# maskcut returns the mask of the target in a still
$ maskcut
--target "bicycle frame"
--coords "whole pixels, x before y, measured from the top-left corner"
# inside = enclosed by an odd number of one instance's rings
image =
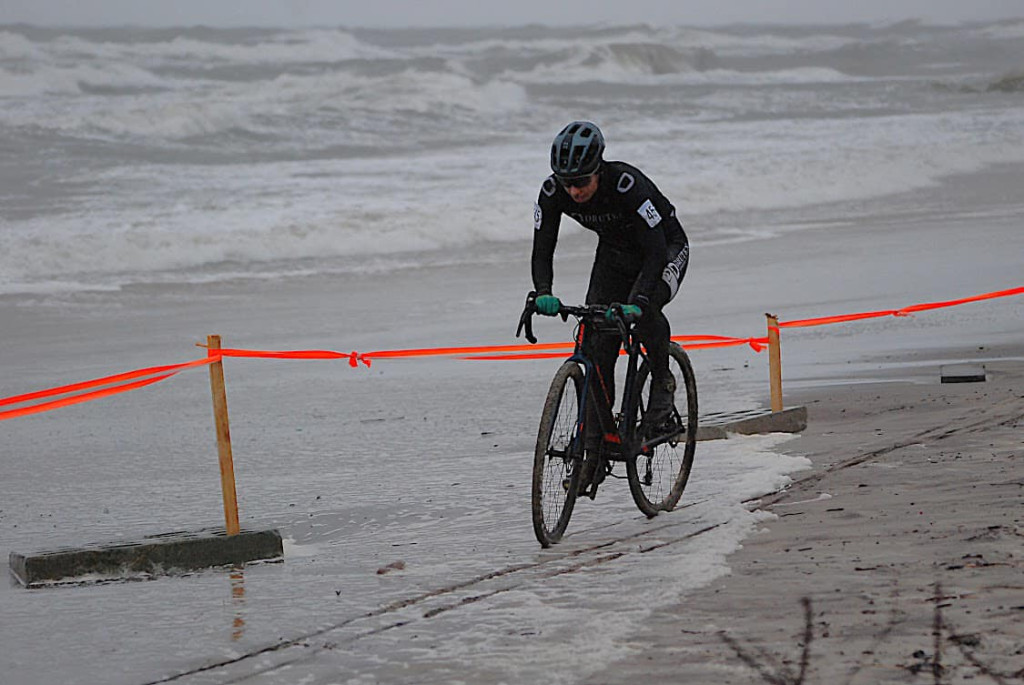
[[[603,454],[610,460],[622,461],[635,457],[642,446],[637,440],[636,418],[638,407],[634,406],[638,394],[633,392],[641,360],[646,358],[632,324],[628,322],[617,304],[605,305],[592,304],[584,306],[561,306],[559,313],[563,321],[574,315],[578,320],[574,349],[568,360],[580,364],[584,370],[584,390],[578,413],[573,446],[582,455],[580,440],[584,440],[583,428],[588,401],[595,401],[597,414],[601,427],[603,445],[618,445],[618,454]],[[612,401],[604,391],[604,383],[594,383],[595,378],[600,381],[600,374],[594,362],[585,351],[593,339],[609,326],[605,315],[609,310],[617,313],[614,324],[627,355],[627,366],[624,386],[621,392],[620,420],[616,422]],[[517,337],[525,330],[527,339],[532,343],[537,343],[532,331],[532,316],[535,312],[534,301],[537,293],[530,292],[519,324]]]
[[[587,318],[593,320],[591,315],[581,316],[580,331],[577,336],[573,353],[568,359],[581,365],[584,370],[584,390],[577,417],[575,444],[578,449],[584,437],[582,429],[590,401],[594,402],[598,419],[600,423],[605,457],[613,461],[631,458],[637,453],[636,428],[636,415],[637,407],[633,406],[637,396],[633,391],[640,362],[644,355],[631,327],[626,328],[622,339],[627,355],[627,364],[624,385],[621,390],[621,406],[618,421],[614,415],[612,402],[606,391],[595,362],[583,350],[591,341],[590,336],[597,336],[601,333],[587,324]],[[608,446],[617,446],[616,450],[608,451]],[[620,326],[620,335],[624,332]]]

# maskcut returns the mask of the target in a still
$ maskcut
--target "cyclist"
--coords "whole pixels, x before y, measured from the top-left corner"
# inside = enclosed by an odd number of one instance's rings
[[[603,160],[605,140],[597,125],[586,121],[573,121],[557,134],[551,148],[551,175],[543,182],[534,210],[534,236],[532,254],[532,280],[537,294],[535,305],[539,314],[556,315],[561,303],[552,293],[554,252],[563,213],[599,236],[586,299],[587,303],[616,303],[628,319],[637,321],[637,331],[648,352],[651,375],[651,391],[645,429],[660,428],[673,410],[675,382],[668,365],[670,327],[662,309],[676,294],[687,269],[689,253],[688,239],[671,203],[642,171],[624,162]],[[599,336],[591,353],[596,361],[598,376],[610,401],[614,400],[614,366],[621,346],[618,334],[611,332]],[[588,411],[586,449],[594,449],[601,438],[598,419]],[[614,318],[609,308],[608,319]]]

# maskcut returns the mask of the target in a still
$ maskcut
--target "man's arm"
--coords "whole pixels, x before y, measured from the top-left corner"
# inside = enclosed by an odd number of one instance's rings
[[[544,183],[534,209],[534,236],[531,260],[532,276],[534,287],[538,294],[548,294],[552,293],[553,277],[553,258],[558,237],[561,214],[552,200],[554,193],[554,182],[550,177]]]

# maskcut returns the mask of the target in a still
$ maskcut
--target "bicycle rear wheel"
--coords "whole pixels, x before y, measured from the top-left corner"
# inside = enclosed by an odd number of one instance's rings
[[[662,511],[671,511],[678,502],[689,478],[695,452],[698,422],[698,411],[696,381],[688,356],[679,345],[671,343],[669,353],[669,368],[676,380],[675,408],[667,424],[651,434],[644,436],[643,447],[638,455],[626,461],[627,475],[631,494],[639,509],[650,518]],[[645,362],[638,371],[637,386],[640,390],[637,427],[642,426],[651,384],[649,365]]]
[[[551,384],[543,409],[536,446],[532,482],[532,517],[535,534],[542,547],[547,547],[560,540],[569,522],[578,493],[583,461],[583,446],[578,434],[579,409],[583,394],[584,376],[582,369],[574,362],[566,361],[558,370]]]

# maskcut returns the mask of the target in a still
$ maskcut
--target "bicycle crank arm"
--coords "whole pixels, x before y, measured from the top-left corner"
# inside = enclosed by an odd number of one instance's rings
[[[665,443],[678,442],[686,433],[686,428],[680,428],[678,431],[668,434],[643,441],[640,446],[639,451],[645,455],[655,448]]]

